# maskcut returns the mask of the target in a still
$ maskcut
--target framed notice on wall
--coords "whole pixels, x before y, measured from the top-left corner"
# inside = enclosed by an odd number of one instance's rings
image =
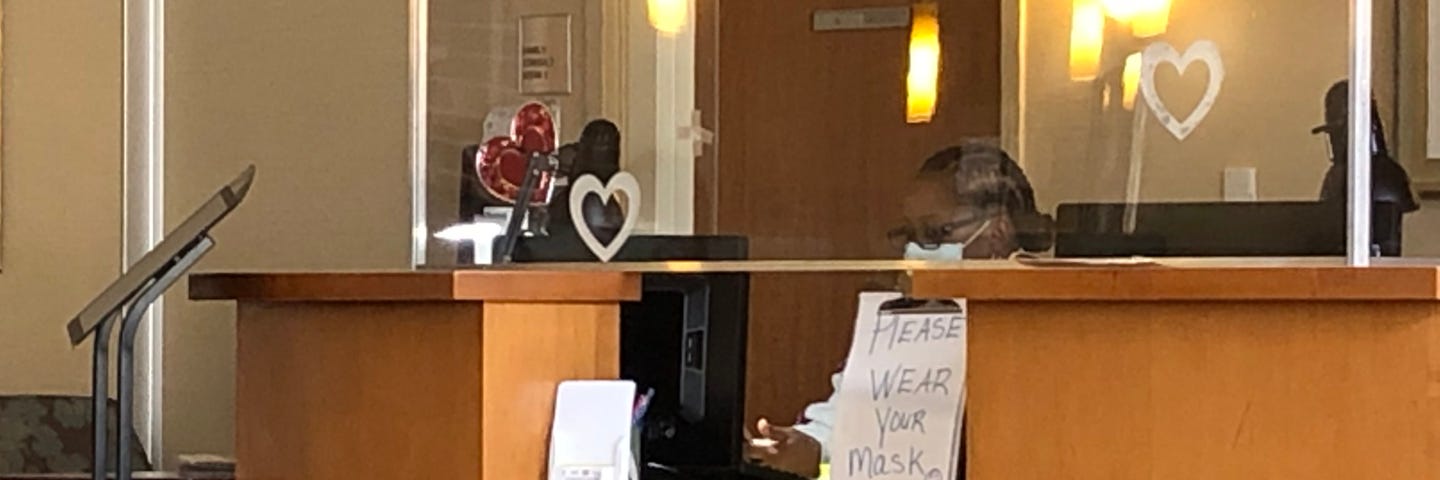
[[[1427,156],[1431,158],[1440,158],[1440,120],[1440,96],[1440,89],[1435,75],[1440,72],[1440,47],[1440,17],[1436,17],[1440,10],[1440,0],[1428,0],[1428,17],[1427,34],[1429,83],[1428,98]]]
[[[1427,45],[1428,49],[1428,114],[1426,142],[1427,157],[1431,159],[1440,159],[1440,0],[1429,0],[1428,5]]]
[[[571,94],[571,66],[572,62],[571,47],[571,15],[566,14],[525,15],[520,19],[519,30],[519,89],[522,94]]]
[[[1412,178],[1412,188],[1420,197],[1429,197],[1440,191],[1440,147],[1440,80],[1434,76],[1440,73],[1440,7],[1440,0],[1394,2],[1377,11],[1385,15],[1388,8],[1393,8],[1395,23],[1396,64],[1393,72],[1387,72],[1377,57],[1376,74],[1383,79],[1387,73],[1396,75],[1392,110],[1387,110],[1385,91],[1376,91],[1382,114],[1390,113],[1394,117],[1385,124],[1390,127],[1392,151]]]

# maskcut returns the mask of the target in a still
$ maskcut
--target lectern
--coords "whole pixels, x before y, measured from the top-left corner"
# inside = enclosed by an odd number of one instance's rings
[[[105,480],[107,468],[106,401],[108,397],[109,349],[113,328],[119,323],[121,330],[117,369],[119,414],[117,423],[116,476],[117,480],[129,480],[132,476],[130,433],[133,429],[134,373],[134,347],[139,327],[152,303],[156,301],[215,245],[209,234],[210,230],[231,213],[247,195],[254,179],[256,168],[252,165],[203,204],[159,243],[93,299],[68,323],[66,329],[72,345],[78,345],[93,334],[92,375],[92,456],[91,477],[95,480]]]
[[[613,379],[619,376],[619,302],[640,299],[640,275],[625,272],[473,271],[371,273],[217,274],[191,276],[189,293],[194,300],[237,300],[236,421],[237,477],[269,480],[386,479],[404,478],[485,480],[542,479],[556,385],[567,379]]]

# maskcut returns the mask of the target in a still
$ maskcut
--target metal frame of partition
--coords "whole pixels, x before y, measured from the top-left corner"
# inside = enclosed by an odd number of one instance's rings
[[[1372,87],[1373,0],[1350,0],[1350,63],[1349,67],[1350,87],[1348,132],[1349,144],[1348,194],[1347,223],[1348,229],[1347,264],[1351,266],[1369,266],[1372,253],[1371,243],[1371,172],[1370,151]]]
[[[412,268],[417,268],[427,263],[427,248],[429,237],[427,204],[428,194],[428,35],[428,0],[409,0],[409,96],[410,156],[409,161],[411,189],[411,241],[410,262]]]

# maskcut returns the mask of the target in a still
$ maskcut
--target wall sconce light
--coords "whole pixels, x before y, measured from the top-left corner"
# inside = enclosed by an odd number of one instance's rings
[[[649,22],[659,33],[672,36],[681,33],[688,22],[689,16],[689,0],[647,0]]]
[[[1123,85],[1122,89],[1122,105],[1125,110],[1133,110],[1141,76],[1143,55],[1139,52],[1130,54],[1126,59],[1123,67],[1122,80]]]
[[[1145,38],[1157,36],[1163,34],[1167,31],[1171,7],[1170,0],[1151,0],[1155,4],[1137,14],[1132,21],[1132,34],[1137,37]]]
[[[1168,19],[1171,6],[1170,0],[1101,0],[1107,15],[1119,22],[1131,24],[1133,36],[1144,38],[1164,34],[1168,26]]]
[[[1101,0],[1105,13],[1110,17],[1122,23],[1128,23],[1141,11],[1145,8],[1144,4],[1150,0]]]
[[[906,107],[907,123],[927,123],[934,117],[938,97],[938,85],[941,49],[939,35],[938,3],[931,1],[926,1],[913,6],[907,78],[907,102]]]
[[[1090,81],[1096,78],[1099,71],[1101,54],[1104,42],[1105,24],[1105,14],[1098,0],[1073,0],[1072,26],[1069,62],[1069,73],[1072,81]]]

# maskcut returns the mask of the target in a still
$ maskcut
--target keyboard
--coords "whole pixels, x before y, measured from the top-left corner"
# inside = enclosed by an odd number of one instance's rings
[[[758,464],[744,463],[738,468],[740,476],[736,478],[744,479],[765,480],[812,480],[806,477],[786,471],[775,469]]]
[[[745,463],[735,467],[694,467],[676,468],[657,466],[650,464],[642,469],[638,479],[645,480],[813,480],[785,471],[750,463]]]
[[[661,467],[648,466],[642,470],[641,480],[813,480],[803,476],[757,464],[744,463],[738,466],[728,467],[687,468],[678,470]]]

